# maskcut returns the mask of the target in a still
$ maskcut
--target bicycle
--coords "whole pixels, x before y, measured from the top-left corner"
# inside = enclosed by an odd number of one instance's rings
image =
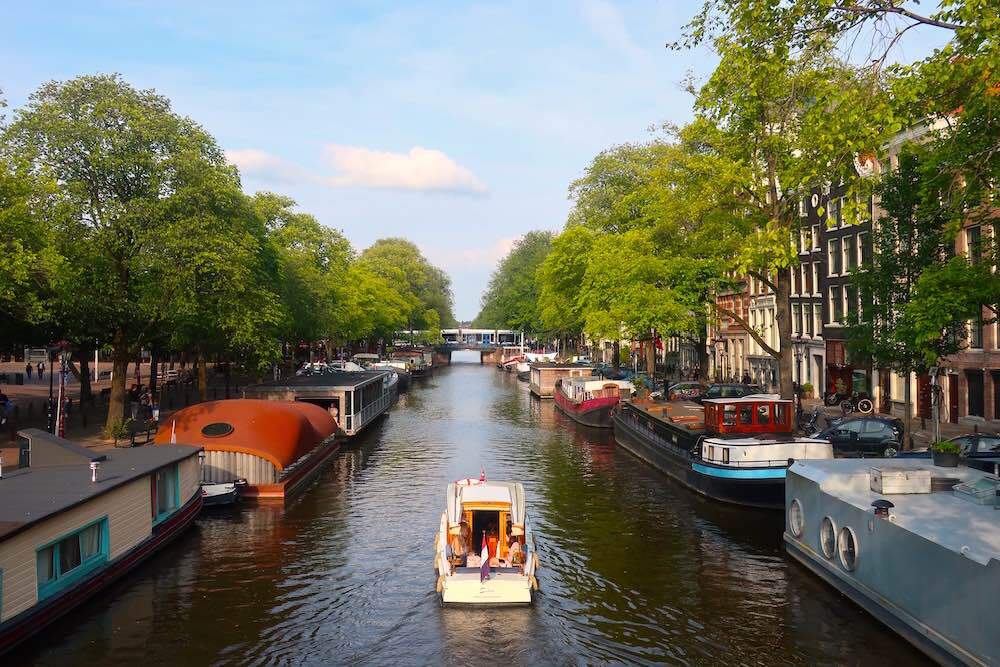
[[[874,412],[874,403],[867,394],[857,392],[853,392],[851,396],[841,402],[840,407],[844,417],[854,412],[865,414],[870,414]]]

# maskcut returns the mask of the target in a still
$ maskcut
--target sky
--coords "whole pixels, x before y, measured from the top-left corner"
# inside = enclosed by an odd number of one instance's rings
[[[491,272],[519,237],[533,229],[561,230],[569,210],[568,187],[598,152],[615,144],[649,139],[651,126],[690,119],[691,99],[679,84],[689,72],[706,77],[717,60],[709,50],[677,52],[665,48],[701,5],[694,0],[465,3],[341,2],[302,3],[146,2],[30,3],[0,0],[0,89],[15,110],[42,82],[116,71],[137,88],[153,88],[171,99],[175,110],[194,119],[215,136],[230,161],[239,166],[245,191],[269,190],[290,196],[322,223],[342,231],[359,252],[381,237],[400,236],[414,241],[432,262],[451,275],[458,320],[473,319]]]

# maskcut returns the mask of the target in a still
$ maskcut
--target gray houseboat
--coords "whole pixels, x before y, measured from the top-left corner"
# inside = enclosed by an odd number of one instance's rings
[[[243,391],[244,398],[290,401],[302,401],[315,404],[328,410],[338,423],[343,434],[349,437],[358,434],[370,423],[388,411],[397,398],[398,382],[390,382],[390,374],[385,371],[359,371],[355,372],[333,371],[315,375],[297,376],[272,382],[248,386]]]
[[[946,664],[1000,665],[1000,635],[997,612],[1000,601],[1000,511],[995,510],[997,476],[964,466],[956,468],[935,467],[929,459],[834,459],[797,461],[788,470],[786,481],[786,529],[784,535],[787,553],[938,662]]]

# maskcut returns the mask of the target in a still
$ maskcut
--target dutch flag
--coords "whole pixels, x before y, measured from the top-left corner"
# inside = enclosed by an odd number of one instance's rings
[[[481,553],[482,564],[481,565],[481,582],[490,579],[490,555],[486,537],[486,532],[483,530],[483,537]]]

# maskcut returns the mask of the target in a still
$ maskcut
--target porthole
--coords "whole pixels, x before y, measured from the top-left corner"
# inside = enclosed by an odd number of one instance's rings
[[[202,435],[206,437],[222,437],[228,435],[234,431],[234,428],[231,424],[222,422],[207,424],[201,430]]]
[[[849,527],[844,526],[840,531],[838,540],[840,561],[844,568],[849,571],[854,571],[856,567],[858,555],[858,543],[857,538],[853,530]]]
[[[820,526],[820,544],[822,552],[827,559],[833,559],[837,548],[837,535],[835,525],[830,517],[824,517]]]
[[[803,531],[804,519],[802,508],[798,499],[793,499],[789,507],[788,514],[788,527],[793,536],[797,538],[801,537]]]

